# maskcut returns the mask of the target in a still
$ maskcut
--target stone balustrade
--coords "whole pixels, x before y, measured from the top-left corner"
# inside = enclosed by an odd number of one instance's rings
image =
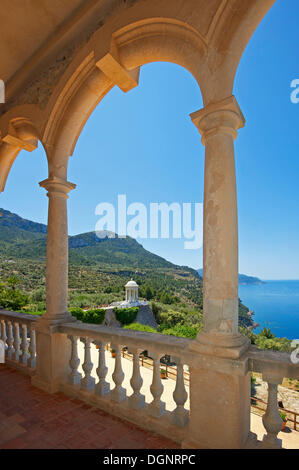
[[[67,339],[69,346],[68,370],[60,384],[61,391],[138,425],[143,428],[171,438],[179,443],[184,443],[188,434],[189,423],[194,407],[198,405],[199,390],[194,389],[190,399],[190,411],[186,409],[187,393],[184,381],[184,366],[188,365],[190,373],[190,381],[192,385],[192,374],[196,374],[198,370],[214,370],[233,377],[246,375],[255,372],[261,373],[264,381],[268,382],[268,392],[267,409],[263,417],[263,423],[266,431],[262,444],[251,438],[251,445],[269,448],[281,448],[281,442],[277,437],[282,425],[277,402],[277,388],[284,378],[299,379],[299,365],[292,363],[290,354],[263,350],[250,346],[247,352],[239,359],[222,358],[195,352],[193,348],[194,341],[176,337],[75,322],[59,324],[56,331]],[[35,316],[0,310],[0,339],[4,340],[6,361],[9,365],[27,374],[35,375],[36,359]],[[170,356],[177,369],[173,397],[176,407],[173,411],[168,411],[161,397],[163,393],[163,382],[160,375],[160,359],[166,355]],[[152,381],[148,386],[153,400],[146,404],[145,397],[141,392],[143,381],[140,371],[140,354],[145,350],[153,360]],[[132,374],[129,378],[133,392],[129,397],[123,385],[125,374],[122,362],[122,351],[125,346],[133,357]],[[115,352],[115,360],[112,378],[114,386],[111,391],[107,376],[108,369],[105,361],[105,351],[108,344]],[[82,362],[82,373],[79,372],[80,360],[78,353],[79,341],[84,347],[84,356]],[[91,354],[91,345],[97,346],[97,362],[93,364]],[[231,408],[234,404],[228,402],[227,406]],[[92,373],[94,369],[96,373],[96,380]]]
[[[279,413],[278,400],[278,385],[281,384],[284,377],[295,379],[299,379],[299,364],[292,363],[289,353],[261,350],[255,347],[250,347],[248,354],[248,360],[249,370],[252,371],[261,373],[263,380],[267,382],[268,386],[267,410],[263,416],[263,422],[266,432],[263,439],[263,447],[274,448],[281,448],[282,444],[281,440],[277,438],[282,426],[282,420]]]
[[[80,323],[81,322],[72,323],[59,326],[59,331],[66,334],[71,344],[71,356],[69,362],[70,369],[67,378],[67,383],[62,384],[62,390],[66,393],[98,406],[104,410],[133,422],[144,428],[155,431],[169,437],[170,433],[175,440],[182,442],[189,419],[189,412],[184,406],[187,400],[187,392],[184,385],[183,366],[189,363],[188,348],[190,340],[162,335]],[[176,407],[172,412],[166,410],[165,404],[161,399],[163,388],[160,372],[160,359],[167,354],[171,356],[172,360],[177,363],[178,372],[173,397]],[[140,391],[143,384],[143,380],[140,371],[140,354],[146,350],[153,361],[152,383],[148,385],[152,396],[152,401],[147,405],[144,395]],[[129,397],[124,386],[125,371],[122,365],[122,350],[125,346],[133,356],[132,374],[130,382],[133,392]],[[115,387],[110,391],[110,385],[106,380],[108,369],[105,362],[105,351],[108,344],[115,352],[115,362],[112,377]],[[84,346],[84,356],[81,375],[78,370],[80,363],[78,355],[78,346],[80,340]],[[90,349],[92,344],[97,346],[98,355],[97,364],[92,363]],[[94,365],[96,369],[97,381],[91,375]]]
[[[36,339],[35,322],[38,320],[36,316],[0,310],[0,339],[5,343],[5,360],[7,364],[29,375],[33,375],[36,367]]]

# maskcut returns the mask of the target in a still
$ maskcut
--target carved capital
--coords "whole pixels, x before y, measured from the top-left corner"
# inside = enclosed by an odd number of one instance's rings
[[[217,103],[212,103],[200,110],[190,114],[191,119],[199,131],[202,136],[202,142],[204,146],[208,138],[219,133],[223,133],[232,135],[234,139],[237,137],[237,130],[245,126],[245,119],[237,102],[235,96],[231,96]]]
[[[54,194],[55,195],[62,196],[67,198],[68,193],[72,190],[76,188],[76,185],[65,180],[61,178],[57,177],[53,177],[49,178],[40,182],[39,185],[44,188],[48,191],[47,195],[49,196]]]

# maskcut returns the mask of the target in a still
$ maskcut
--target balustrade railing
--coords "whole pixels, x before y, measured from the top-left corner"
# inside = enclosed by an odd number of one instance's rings
[[[184,375],[184,365],[189,363],[186,353],[190,340],[162,335],[131,331],[118,328],[109,328],[101,326],[78,323],[70,323],[60,326],[59,331],[66,334],[71,343],[70,371],[68,381],[64,388],[66,392],[81,394],[83,399],[87,397],[89,401],[95,401],[105,409],[109,402],[113,407],[113,411],[119,415],[123,413],[126,418],[136,417],[139,412],[141,425],[143,420],[147,423],[161,420],[165,424],[172,425],[181,429],[186,427],[189,417],[189,411],[185,407],[188,396],[185,386]],[[165,402],[161,398],[164,389],[161,377],[161,367],[160,360],[167,354],[177,363],[177,370],[175,386],[173,393],[173,399],[175,403],[175,409],[171,411],[166,410]],[[146,404],[145,396],[141,391],[143,381],[140,371],[141,364],[140,355],[146,349],[153,362],[152,379],[148,387],[153,400]],[[109,344],[115,355],[114,369],[112,375],[112,391],[107,380],[108,369],[106,365],[105,352]],[[123,351],[126,347],[133,363],[131,368],[130,377],[126,377],[126,381],[130,383],[133,392],[129,395],[124,385],[124,381],[128,368],[123,368]],[[79,337],[84,346],[84,358],[82,366],[82,375],[79,371],[80,363],[78,355]],[[96,363],[92,364],[90,349],[92,344],[96,344],[98,357]],[[96,372],[96,381],[93,376]]]
[[[239,366],[241,374],[256,372],[261,373],[264,381],[268,382],[268,398],[265,412],[262,419],[265,430],[263,445],[270,448],[281,447],[281,442],[277,437],[282,425],[277,398],[278,386],[284,378],[299,379],[299,365],[292,362],[289,354],[270,351],[263,351],[251,346],[240,362],[219,358],[208,357],[193,351],[190,347],[192,340],[168,336],[88,324],[74,322],[61,324],[56,331],[66,335],[70,343],[69,369],[67,373],[67,383],[61,383],[61,390],[100,407],[109,413],[115,414],[156,432],[172,437],[176,441],[183,442],[192,409],[192,401],[190,412],[186,407],[188,396],[186,386],[192,378],[192,368],[200,369],[212,366],[225,373]],[[36,339],[35,334],[36,316],[0,310],[0,339],[5,343],[5,356],[7,364],[32,376],[36,372]],[[167,354],[176,367],[167,366],[175,384],[172,395],[176,408],[170,412],[162,399],[164,386],[159,369],[166,366],[160,361]],[[108,345],[115,351],[115,359],[112,377],[109,381],[105,352]],[[151,370],[151,383],[144,384],[141,372],[142,364]],[[123,367],[123,361],[127,357],[131,359],[132,367]],[[78,352],[78,345],[83,345],[84,355],[81,362]],[[91,349],[96,345],[97,357],[93,364]],[[128,394],[123,382],[129,383],[133,392]],[[149,359],[140,354],[147,350]],[[294,417],[295,429],[297,416]]]
[[[279,413],[278,394],[278,385],[282,383],[283,378],[299,379],[299,365],[292,363],[290,355],[291,354],[271,351],[261,350],[254,347],[250,347],[248,355],[248,360],[249,370],[261,373],[263,378],[268,383],[268,396],[266,410],[262,418],[263,424],[266,431],[263,441],[266,447],[275,448],[281,447],[281,441],[277,437],[282,428],[283,421]]]
[[[36,342],[35,323],[37,319],[36,316],[0,310],[0,339],[4,342],[5,348],[5,361],[13,367],[20,369],[26,373],[32,375],[36,367]]]

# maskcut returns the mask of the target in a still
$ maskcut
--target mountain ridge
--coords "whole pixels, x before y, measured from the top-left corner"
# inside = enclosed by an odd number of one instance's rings
[[[81,233],[77,235],[69,236],[69,258],[71,264],[80,264],[87,265],[100,263],[104,263],[122,266],[128,266],[136,268],[156,268],[185,269],[195,275],[196,271],[186,266],[182,267],[174,264],[160,256],[150,252],[144,248],[141,244],[131,237],[120,238],[118,235],[108,231],[98,232],[99,236],[94,232]],[[45,258],[46,252],[46,240],[47,226],[44,224],[37,223],[21,217],[11,212],[4,209],[0,209],[0,254],[4,256],[16,258],[27,258],[33,260],[40,260]]]

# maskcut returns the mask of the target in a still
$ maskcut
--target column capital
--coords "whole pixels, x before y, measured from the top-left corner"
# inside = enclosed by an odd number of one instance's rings
[[[72,190],[76,188],[76,185],[67,181],[67,180],[55,176],[44,180],[39,183],[40,186],[44,188],[48,191],[48,195],[51,194],[55,193],[58,195],[67,197],[67,194]]]
[[[190,114],[190,118],[199,131],[202,136],[202,142],[204,146],[209,136],[221,133],[232,135],[234,139],[237,137],[237,129],[244,127],[245,123],[245,119],[235,97],[233,95],[218,102],[212,103],[201,109],[195,112]]]

